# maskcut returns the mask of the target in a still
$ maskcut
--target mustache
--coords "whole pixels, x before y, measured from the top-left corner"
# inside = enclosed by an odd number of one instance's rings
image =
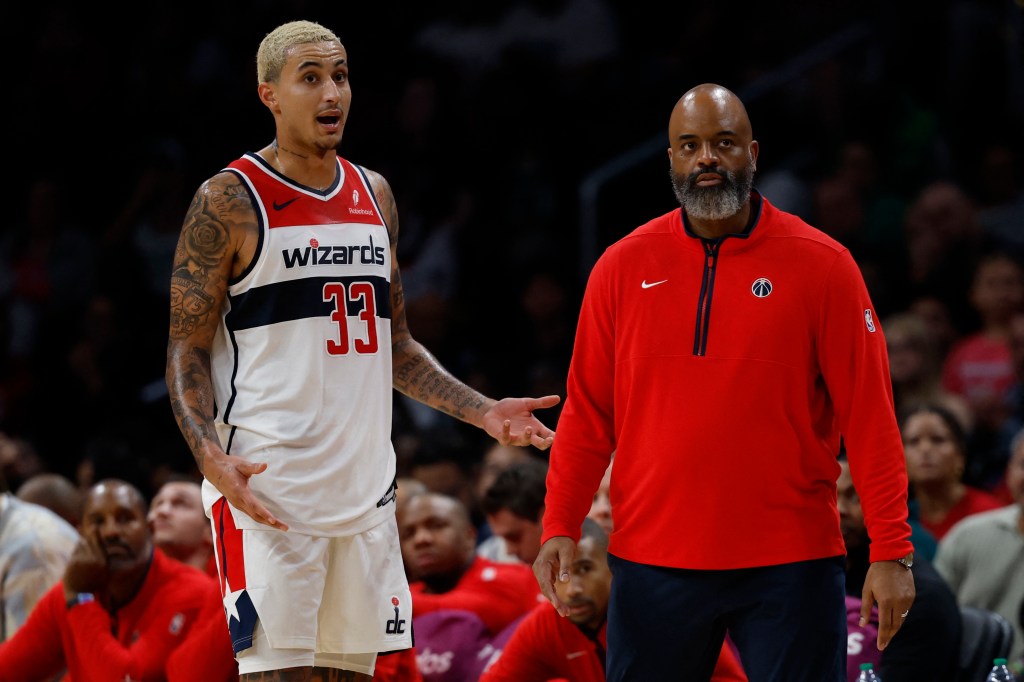
[[[716,166],[703,169],[699,169],[689,174],[685,179],[685,184],[691,188],[695,187],[699,177],[705,175],[718,175],[726,184],[735,184],[736,180],[735,174],[727,170],[726,171]]]

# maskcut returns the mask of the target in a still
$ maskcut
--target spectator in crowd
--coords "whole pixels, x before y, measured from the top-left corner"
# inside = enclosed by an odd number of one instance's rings
[[[929,337],[936,347],[940,365],[940,369],[954,344],[960,339],[960,333],[955,325],[949,301],[932,294],[923,294],[913,299],[906,308],[907,312],[914,314],[922,320],[927,328]]]
[[[590,510],[586,517],[593,519],[600,525],[607,535],[611,535],[614,526],[613,522],[610,495],[612,468],[614,461],[614,454],[611,462],[610,462],[594,495]]]
[[[219,586],[218,573],[210,523],[203,508],[200,485],[191,478],[171,476],[158,490],[150,505],[147,519],[152,531],[154,545],[169,557],[206,573]],[[222,603],[212,603],[199,617],[192,635],[170,655],[167,666],[168,677],[187,679],[188,673],[203,670],[204,678],[212,682],[222,680],[237,680],[239,674],[228,629],[224,627],[225,615]]]
[[[421,431],[421,441],[416,449],[409,468],[409,476],[423,482],[430,491],[453,497],[460,500],[471,511],[475,504],[473,488],[473,456],[475,452],[471,451],[465,438],[457,431],[446,428]],[[440,415],[437,411],[424,408],[434,413]]]
[[[442,609],[467,610],[477,614],[493,636],[539,602],[539,589],[528,566],[490,561],[475,554],[475,530],[463,505],[454,498],[434,493],[424,493],[412,497],[403,507],[399,524],[403,558],[414,578],[410,586],[413,594],[414,615],[418,617]]]
[[[82,492],[68,477],[56,473],[44,472],[32,476],[18,487],[16,494],[19,499],[46,507],[61,517],[76,529],[81,523],[82,503]]]
[[[186,476],[171,476],[158,490],[151,504],[147,519],[153,531],[153,544],[171,558],[203,571],[220,587],[217,559],[213,549],[213,532],[203,507],[203,499],[199,483]],[[167,661],[167,675],[169,679],[235,682],[239,679],[239,665],[234,656],[229,632],[224,626],[224,604],[211,602],[200,614],[194,632],[173,651]]]
[[[976,330],[954,344],[944,362],[942,380],[945,389],[964,397],[975,415],[971,434],[972,450],[976,460],[968,474],[968,482],[981,487],[991,488],[1005,467],[1005,461],[992,453],[999,448],[998,435],[1007,416],[1003,398],[1014,382],[1013,363],[1009,337],[1012,315],[1024,307],[1024,270],[1016,258],[1006,252],[994,251],[983,256],[974,268],[969,291],[969,304],[981,324]]]
[[[972,606],[997,612],[1014,625],[1015,633],[1010,659],[1019,660],[1024,654],[1024,625],[1020,617],[1021,604],[1024,599],[1024,522],[1024,431],[1020,431],[1014,439],[1005,478],[1014,500],[1013,504],[994,510],[975,514],[960,521],[941,539],[935,560],[935,567],[951,588],[961,606]]]
[[[901,414],[913,406],[925,403],[936,403],[948,409],[956,415],[967,432],[971,431],[974,420],[972,408],[963,396],[945,389],[942,384],[942,366],[944,357],[939,345],[940,341],[931,331],[923,318],[913,311],[903,311],[894,314],[883,320],[896,413]]]
[[[493,533],[482,507],[482,502],[488,489],[495,481],[499,473],[513,463],[537,458],[539,454],[528,448],[509,446],[496,443],[486,449],[476,471],[473,488],[476,511],[475,516],[481,517],[476,521],[477,531],[477,553],[481,556],[496,561],[519,561],[518,557],[509,552],[503,538]]]
[[[40,455],[34,445],[29,439],[12,434],[0,429],[0,475],[4,476],[8,487],[12,490],[18,490],[23,483],[33,476],[43,472],[46,467],[46,462]]]
[[[524,563],[531,564],[536,558],[541,545],[542,521],[544,511],[545,479],[548,465],[542,460],[533,459],[514,463],[499,473],[494,482],[486,491],[482,503],[488,524],[494,534],[504,539],[507,551]]]
[[[912,199],[904,215],[903,233],[904,261],[889,271],[890,277],[899,280],[889,285],[888,290],[893,293],[904,293],[911,301],[923,295],[937,296],[948,307],[954,326],[963,330],[969,325],[971,303],[963,294],[971,288],[971,263],[981,250],[984,239],[974,206],[963,188],[948,180],[938,180],[926,184]],[[897,304],[894,309],[904,307]]]
[[[876,642],[878,615],[873,609],[871,622],[862,628],[859,623],[863,585],[869,565],[870,540],[864,522],[863,510],[853,482],[848,461],[842,456],[840,462],[841,471],[837,481],[837,501],[841,528],[846,548],[846,585],[848,620],[847,674],[849,680],[855,680],[860,663],[871,662],[884,682],[956,682],[961,630],[960,613],[954,595],[929,561],[916,553],[912,569],[916,592],[914,606],[905,620],[899,636],[883,651],[879,652]]]
[[[413,579],[410,585],[413,597],[413,622],[418,671],[427,682],[475,682],[492,638],[539,603],[540,593],[530,568],[520,563],[493,562],[476,554],[476,532],[465,506],[455,498],[427,491],[409,498],[400,510],[398,522],[404,563]],[[380,674],[403,659],[400,655],[379,657]]]
[[[407,501],[419,494],[431,491],[424,482],[416,478],[409,476],[399,476],[396,481],[396,507],[397,513],[400,513],[402,508]]]
[[[203,508],[201,486],[196,481],[186,478],[176,479],[172,478],[161,486],[149,506],[148,521],[152,528],[154,544],[168,556],[205,572],[212,577],[218,577],[210,523]]]
[[[1024,426],[1024,308],[1013,314],[1009,324],[1009,343],[1013,367],[1014,382],[1003,397],[1003,404],[1006,416],[998,440],[1001,449],[1005,454],[1004,459],[1008,460],[1011,453],[1011,445],[1014,437]],[[1004,463],[1002,474],[994,486],[993,493],[1003,504],[1011,504],[1013,499],[1008,488],[1005,474],[1007,470]]]
[[[939,541],[954,523],[971,514],[997,508],[1002,505],[992,494],[962,482],[967,458],[967,437],[959,420],[949,411],[937,405],[917,405],[901,417],[901,424],[908,478],[920,522]]]
[[[8,489],[4,476],[0,472],[0,642],[10,639],[25,622],[39,600],[61,577],[79,537],[76,529],[52,511],[42,506],[16,498]]]
[[[979,221],[986,233],[1003,248],[1024,253],[1024,232],[1020,229],[1024,221],[1024,164],[1020,152],[1005,140],[992,139],[979,151],[978,158],[981,173],[975,178],[979,202]]]
[[[103,479],[85,494],[81,535],[60,581],[44,595],[21,630],[0,646],[0,671],[14,680],[46,679],[66,668],[69,677],[79,682],[121,679],[164,679],[169,655],[187,639],[202,617],[221,605],[216,585],[202,572],[170,559],[155,547],[146,519],[146,503],[141,493],[130,484],[114,479]],[[192,669],[181,680],[207,679],[202,669]]]
[[[604,682],[608,598],[611,590],[612,574],[607,561],[608,535],[595,520],[588,518],[583,522],[577,554],[571,567],[569,580],[556,586],[569,609],[569,615],[563,619],[547,602],[536,606],[515,628],[497,657],[484,672],[480,682],[546,682],[553,679],[563,679],[575,682]],[[738,681],[747,679],[730,646],[725,643],[711,678],[712,682]]]
[[[203,499],[199,483],[189,477],[171,475],[158,490],[151,504],[147,518],[153,531],[153,544],[169,557],[205,572],[220,587],[217,560],[213,550],[213,532],[203,507]],[[184,680],[203,680],[231,682],[239,680],[239,665],[231,648],[231,637],[224,625],[224,609],[222,603],[211,603],[199,616],[195,631],[167,659],[167,674],[169,678]]]

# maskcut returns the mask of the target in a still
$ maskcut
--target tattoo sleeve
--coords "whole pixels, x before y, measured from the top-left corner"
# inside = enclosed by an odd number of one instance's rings
[[[170,285],[170,318],[166,378],[173,414],[199,468],[203,472],[204,444],[211,442],[220,447],[214,427],[215,406],[211,374],[211,349],[236,254],[231,227],[251,218],[251,209],[240,185],[218,176],[205,183],[197,192],[187,213],[175,252]]]
[[[456,378],[421,344],[412,337],[407,321],[403,286],[398,264],[397,249],[399,226],[398,213],[393,194],[386,180],[372,171],[369,175],[386,221],[389,233],[392,265],[391,279],[393,388],[414,399],[462,421],[477,424],[487,400],[484,396]]]

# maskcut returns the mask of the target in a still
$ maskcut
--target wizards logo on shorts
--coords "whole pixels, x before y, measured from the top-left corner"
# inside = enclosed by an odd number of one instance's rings
[[[394,608],[395,618],[387,620],[386,629],[386,633],[390,635],[401,634],[405,634],[405,629],[406,619],[400,619],[400,601],[396,596],[392,596],[390,600]]]

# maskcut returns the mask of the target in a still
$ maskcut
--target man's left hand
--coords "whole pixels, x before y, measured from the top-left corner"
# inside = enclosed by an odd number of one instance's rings
[[[870,564],[863,587],[860,620],[861,628],[866,624],[873,604],[877,603],[879,619],[877,646],[880,651],[885,649],[902,626],[916,596],[914,579],[911,571],[895,561],[877,561]]]

